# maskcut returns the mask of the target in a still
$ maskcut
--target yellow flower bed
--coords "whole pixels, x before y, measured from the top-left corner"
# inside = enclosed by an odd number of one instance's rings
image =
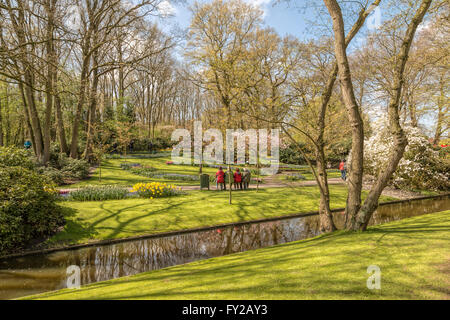
[[[44,191],[53,195],[57,195],[59,193],[55,185],[53,184],[45,184],[43,187]]]
[[[153,198],[157,198],[171,196],[175,195],[180,194],[181,188],[174,185],[170,185],[165,183],[155,182],[149,183],[137,183],[132,187],[131,192],[135,192],[141,197],[153,199]]]

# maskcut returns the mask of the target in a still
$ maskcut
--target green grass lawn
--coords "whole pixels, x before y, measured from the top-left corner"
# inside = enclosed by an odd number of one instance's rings
[[[127,159],[108,159],[103,162],[101,172],[101,181],[99,181],[99,169],[97,168],[91,177],[77,183],[65,186],[69,188],[77,188],[88,185],[110,185],[115,184],[125,186],[131,186],[137,183],[142,182],[156,181],[168,183],[172,183],[178,185],[198,185],[198,182],[173,180],[152,179],[131,173],[130,171],[121,169],[120,164],[124,162],[135,163],[139,163],[144,166],[150,166],[155,168],[159,171],[169,173],[188,174],[197,175],[200,168],[186,165],[167,165],[166,161],[170,160],[170,157],[162,157],[160,158],[138,159],[129,158]],[[214,174],[218,170],[214,168],[203,168],[203,173]]]
[[[145,158],[141,159],[137,158],[108,159],[103,162],[101,172],[101,182],[99,179],[99,168],[95,169],[93,175],[89,178],[74,184],[64,186],[64,188],[77,188],[89,185],[110,185],[115,184],[125,186],[133,186],[135,183],[155,181],[174,184],[182,186],[185,185],[199,185],[199,182],[186,181],[163,179],[158,179],[145,177],[134,174],[129,171],[120,168],[120,164],[124,162],[135,163],[139,163],[144,166],[150,166],[155,168],[160,172],[181,174],[196,175],[200,172],[198,166],[182,165],[167,165],[165,162],[171,160],[170,156],[165,157],[153,158]],[[309,168],[302,168],[296,171],[300,173],[308,180],[315,180]],[[203,167],[203,172],[214,176],[217,171],[217,168]],[[340,173],[335,170],[329,170],[329,178],[340,177]],[[285,181],[281,176],[280,181]]]
[[[121,200],[95,201],[89,202],[64,202],[60,203],[66,208],[66,218],[67,222],[64,230],[53,237],[49,241],[48,245],[83,243],[96,240],[119,238],[178,230],[272,217],[296,213],[318,211],[319,190],[316,186],[296,188],[272,188],[233,192],[233,205],[228,205],[228,192],[212,191],[192,191],[184,195],[169,198],[149,199],[141,199],[137,198]],[[332,208],[344,207],[347,193],[346,187],[340,186],[330,186]],[[381,201],[393,200],[393,198],[382,196]]]
[[[450,283],[448,275],[450,271],[450,211],[446,211],[402,220],[372,227],[366,232],[353,233],[341,231],[309,239],[196,262],[89,285],[78,289],[67,289],[43,294],[27,298],[46,299],[258,299],[450,299]],[[366,286],[368,277],[367,268],[371,265],[378,265],[381,270],[381,290],[369,290]]]
[[[304,168],[306,169],[297,170],[291,173],[297,174],[301,174],[301,175],[306,178],[304,180],[300,180],[294,181],[288,179],[289,175],[288,174],[284,174],[277,176],[277,179],[281,182],[299,182],[304,181],[315,180],[315,178],[313,174],[310,169],[311,168]],[[339,170],[335,169],[330,169],[328,170],[327,171],[327,175],[328,179],[333,178],[340,178],[341,174]]]

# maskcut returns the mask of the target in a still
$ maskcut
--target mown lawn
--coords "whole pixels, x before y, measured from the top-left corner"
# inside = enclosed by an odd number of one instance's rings
[[[101,174],[101,182],[99,179],[99,174],[100,170],[97,168],[91,177],[87,179],[71,185],[66,186],[69,188],[77,188],[89,185],[111,185],[115,184],[125,186],[131,186],[140,182],[145,182],[156,181],[181,185],[198,185],[198,182],[173,180],[154,179],[134,174],[127,170],[120,169],[120,164],[124,162],[133,163],[139,163],[144,166],[151,166],[162,172],[169,173],[186,174],[197,175],[199,171],[199,167],[184,165],[167,165],[166,161],[170,160],[170,157],[159,157],[161,158],[139,159],[128,158],[126,159],[110,159],[106,160],[102,163]],[[203,168],[203,173],[214,174],[218,170],[214,168]]]
[[[165,179],[158,179],[141,176],[134,174],[129,171],[120,168],[120,164],[124,162],[133,163],[139,163],[143,166],[150,166],[156,168],[159,172],[194,175],[198,175],[200,169],[196,166],[184,165],[167,165],[166,162],[172,159],[168,155],[167,157],[151,158],[146,158],[142,159],[136,158],[110,159],[103,161],[101,171],[101,182],[99,178],[100,171],[97,167],[90,178],[71,185],[64,186],[64,188],[77,188],[89,185],[111,185],[115,184],[125,186],[131,186],[137,183],[155,181],[174,184],[182,186],[185,185],[199,185],[199,182],[185,181]],[[305,167],[296,171],[304,176],[308,180],[315,180],[309,168]],[[203,167],[203,172],[214,176],[217,171],[217,168],[207,167]],[[340,177],[340,173],[335,170],[329,170],[329,178]]]
[[[36,299],[251,299],[450,299],[450,289],[450,211],[446,211],[402,220],[372,227],[366,232],[353,233],[340,231],[305,240],[196,262],[89,285],[78,289],[66,289],[30,297]],[[381,270],[381,290],[369,290],[366,285],[368,277],[367,267],[376,264]]]
[[[64,230],[49,240],[49,245],[82,243],[97,240],[128,237],[144,234],[156,233],[242,221],[252,220],[303,212],[318,211],[319,190],[316,186],[296,188],[268,188],[264,189],[233,192],[233,205],[228,205],[228,192],[214,191],[191,191],[184,195],[169,198],[149,199],[141,199],[137,198],[121,200],[95,201],[89,202],[64,202],[60,203],[66,208],[66,218],[67,222]],[[332,208],[339,208],[345,206],[347,191],[344,186],[330,186]],[[393,198],[383,196],[381,200],[386,201],[393,200]]]

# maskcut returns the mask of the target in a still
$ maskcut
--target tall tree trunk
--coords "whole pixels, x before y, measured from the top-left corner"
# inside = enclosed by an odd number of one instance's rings
[[[438,113],[435,132],[433,142],[434,144],[438,144],[441,138],[443,131],[444,131],[443,126],[445,122],[445,117],[448,117],[448,103],[446,103],[447,99],[446,100],[445,82],[447,81],[443,74],[441,76],[439,81],[440,95],[438,101]]]
[[[78,158],[78,146],[79,128],[81,117],[82,110],[84,105],[86,93],[86,88],[88,84],[88,80],[87,76],[88,72],[88,68],[90,60],[90,55],[84,55],[83,63],[80,78],[80,87],[78,96],[78,100],[75,117],[74,118],[72,128],[72,139],[70,149],[70,156],[75,159]],[[83,51],[86,52],[86,50]]]
[[[330,196],[326,168],[326,159],[324,149],[324,135],[326,111],[332,95],[332,91],[338,74],[338,66],[336,61],[333,66],[324,91],[323,91],[321,99],[321,104],[318,119],[318,129],[319,131],[317,141],[315,145],[315,150],[317,162],[316,164],[318,176],[317,182],[320,188],[320,200],[319,207],[321,226],[321,232],[328,232],[336,230],[336,229],[330,207]],[[375,0],[368,10],[364,9],[360,11],[358,19],[352,27],[345,39],[345,46],[346,48],[364,24],[367,17],[379,4],[381,0]]]
[[[60,146],[60,152],[69,155],[69,149],[67,143],[65,131],[63,118],[62,111],[61,100],[60,96],[58,92],[56,92],[54,97],[55,109],[55,116],[56,120],[57,134]]]
[[[339,5],[336,0],[324,0],[326,6],[330,14],[333,24],[335,51],[336,60],[338,65],[338,71],[342,94],[352,130],[352,156],[349,170],[348,187],[348,195],[345,216],[353,216],[359,211],[361,204],[362,178],[363,176],[363,156],[364,138],[363,123],[358,105],[355,97],[348,60],[346,52],[346,44],[344,32],[344,24],[341,10]]]
[[[399,105],[403,84],[403,78],[405,66],[408,59],[410,48],[416,31],[418,26],[422,21],[431,4],[432,0],[423,0],[420,6],[409,25],[404,38],[402,44],[395,67],[393,87],[393,94],[389,103],[388,112],[390,131],[393,137],[394,146],[389,156],[389,159],[383,170],[376,180],[369,193],[362,207],[352,219],[351,230],[365,230],[374,212],[378,206],[378,200],[383,190],[386,186],[390,178],[397,168],[398,164],[402,157],[408,142],[400,123],[399,110]]]
[[[51,131],[51,119],[53,106],[54,84],[54,78],[56,62],[56,55],[53,42],[54,24],[54,15],[56,0],[45,0],[44,6],[47,14],[46,39],[47,67],[47,75],[45,84],[46,94],[46,100],[45,121],[43,142],[44,146],[43,157],[43,163],[45,164],[49,161],[50,157]]]
[[[27,44],[28,42],[25,35],[25,20],[24,5],[22,1],[18,1],[17,13],[17,17],[10,2],[11,1],[7,0],[9,14],[14,31],[17,35],[18,43],[20,47],[20,56],[18,59],[23,70],[19,71],[24,75],[24,81],[25,85],[24,88],[26,104],[29,113],[32,130],[34,138],[34,150],[39,162],[42,162],[43,150],[43,139],[40,122],[36,106],[33,88],[34,82],[31,63],[28,58],[29,54]]]
[[[19,82],[19,88],[21,95],[22,100],[24,109],[24,116],[27,127],[29,133],[29,137],[31,141],[33,149],[35,154],[37,154],[36,149],[36,144],[32,126],[30,121],[29,108],[28,108],[24,90],[23,82]]]
[[[2,101],[0,97],[0,146],[4,146],[3,135],[3,127],[2,110]]]
[[[5,101],[4,106],[5,126],[5,135],[3,136],[4,142],[3,140],[4,145],[11,145],[11,125],[10,116],[9,101],[8,84],[6,84],[5,89]]]
[[[93,154],[92,143],[94,131],[94,125],[96,116],[97,102],[97,95],[99,79],[98,72],[98,50],[95,50],[93,54],[93,77],[92,86],[90,92],[89,112],[87,133],[86,138],[86,145],[84,153],[84,159],[91,161],[93,160],[92,157]]]
[[[43,139],[41,127],[39,118],[38,113],[36,108],[36,104],[33,89],[32,91],[33,78],[30,72],[26,70],[25,76],[25,80],[26,84],[24,88],[25,90],[25,96],[27,101],[27,105],[30,116],[30,120],[34,138],[35,142],[35,152],[39,162],[43,162]]]

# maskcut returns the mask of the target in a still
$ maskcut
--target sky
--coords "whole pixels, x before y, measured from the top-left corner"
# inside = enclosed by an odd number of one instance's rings
[[[290,0],[243,0],[249,3],[260,8],[263,12],[264,25],[272,28],[281,36],[293,35],[302,41],[308,40],[318,35],[313,33],[319,30],[316,26],[311,24],[312,21],[321,24],[329,17],[322,0],[306,0],[302,1]],[[160,13],[165,17],[159,19],[159,24],[162,29],[167,32],[175,29],[187,30],[189,26],[191,18],[191,14],[189,7],[195,0],[164,0],[159,7]],[[381,24],[382,9],[378,8],[366,21],[364,28],[375,29]],[[361,31],[352,42],[349,49],[359,47],[365,43],[365,37]],[[202,0],[199,2],[208,2],[212,0]],[[329,22],[325,25],[331,26]],[[329,34],[332,35],[331,29]]]
[[[301,39],[306,39],[311,36],[308,32],[306,18],[314,18],[311,8],[306,13],[285,1],[278,2],[275,0],[247,0],[245,1],[256,6],[263,10],[264,14],[263,17],[265,25],[274,28],[278,34],[282,36],[289,35],[293,35]],[[172,15],[172,17],[161,20],[161,24],[165,27],[177,25],[183,29],[188,28],[191,18],[191,14],[187,7],[195,1],[191,0],[187,0],[185,4],[173,4],[168,1],[170,0],[164,0],[160,6],[160,12],[166,12]]]

